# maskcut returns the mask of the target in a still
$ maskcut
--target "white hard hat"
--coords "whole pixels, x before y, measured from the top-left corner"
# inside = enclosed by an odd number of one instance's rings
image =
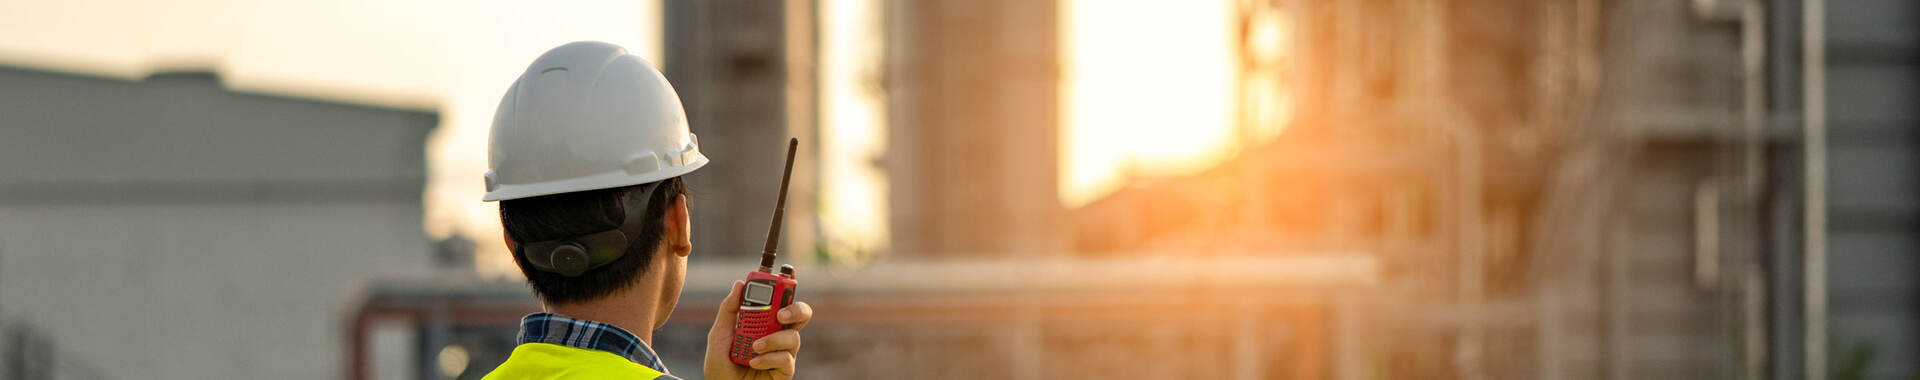
[[[485,176],[486,190],[483,201],[498,201],[650,183],[690,173],[709,162],[699,151],[697,138],[690,132],[680,98],[662,74],[646,61],[616,45],[602,42],[574,42],[552,49],[535,60],[505,94],[495,114],[489,141],[489,170]]]

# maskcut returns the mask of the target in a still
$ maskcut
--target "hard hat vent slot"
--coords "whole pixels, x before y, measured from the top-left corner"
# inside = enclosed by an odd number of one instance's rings
[[[638,156],[628,161],[624,168],[625,171],[630,174],[638,174],[654,172],[660,170],[660,164],[658,159],[653,155],[650,154]]]

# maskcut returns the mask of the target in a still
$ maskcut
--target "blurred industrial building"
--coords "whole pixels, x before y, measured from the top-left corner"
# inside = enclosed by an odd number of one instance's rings
[[[351,296],[369,275],[421,275],[428,270],[427,239],[421,232],[424,138],[440,123],[435,112],[386,108],[230,91],[207,71],[158,72],[139,81],[0,67],[0,330],[0,379],[69,379],[320,378],[339,376],[345,342],[339,321],[358,306]]]
[[[748,269],[775,193],[781,140],[798,135],[803,145],[784,252],[800,267],[801,296],[820,313],[807,332],[800,373],[804,378],[1649,379],[1912,379],[1920,370],[1920,106],[1920,3],[1903,0],[1471,0],[1240,0],[1230,4],[1235,142],[1228,160],[1188,174],[1132,173],[1122,188],[1070,207],[1061,201],[1065,9],[1088,1],[666,0],[664,64],[716,169],[692,176],[696,250],[682,302],[654,343],[677,376],[696,378],[706,329],[725,286]],[[420,141],[434,115],[233,93],[205,74],[161,74],[136,83],[5,68],[0,74],[0,348],[0,374],[10,378],[477,378],[505,358],[519,317],[540,307],[517,282],[485,280],[462,271],[485,236],[428,244],[419,234]],[[1141,52],[1139,71],[1179,79],[1183,73],[1153,71],[1162,56]],[[237,313],[271,316],[252,326],[216,318]],[[855,227],[842,215],[883,215]],[[102,267],[94,256],[132,260]]]
[[[873,85],[883,89],[888,114],[884,158],[877,158],[887,177],[891,252],[918,258],[1041,257],[1060,254],[1061,207],[1057,194],[1059,150],[1061,70],[1058,3],[1042,1],[994,0],[963,2],[873,2],[881,13],[886,54],[874,74]]]

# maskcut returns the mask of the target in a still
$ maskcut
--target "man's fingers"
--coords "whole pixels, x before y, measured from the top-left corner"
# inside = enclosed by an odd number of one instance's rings
[[[793,330],[801,330],[809,323],[813,315],[811,307],[805,302],[797,301],[781,309],[777,317],[782,324],[787,325]]]
[[[790,377],[794,373],[795,363],[795,357],[791,351],[778,351],[760,355],[749,361],[751,368],[762,370],[771,370],[777,372],[783,376]]]
[[[756,340],[753,344],[752,349],[757,353],[764,353],[776,351],[797,351],[801,344],[801,338],[799,332],[795,330],[782,330]]]

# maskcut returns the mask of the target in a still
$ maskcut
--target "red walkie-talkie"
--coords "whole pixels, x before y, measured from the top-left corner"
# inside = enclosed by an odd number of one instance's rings
[[[783,176],[776,205],[758,270],[749,272],[744,287],[744,293],[734,327],[734,337],[729,356],[733,363],[747,367],[751,359],[759,355],[750,346],[756,340],[784,329],[784,325],[777,320],[778,313],[792,303],[797,287],[792,264],[782,265],[778,274],[773,273],[772,266],[776,257],[788,188],[797,146],[797,138],[790,138]]]

